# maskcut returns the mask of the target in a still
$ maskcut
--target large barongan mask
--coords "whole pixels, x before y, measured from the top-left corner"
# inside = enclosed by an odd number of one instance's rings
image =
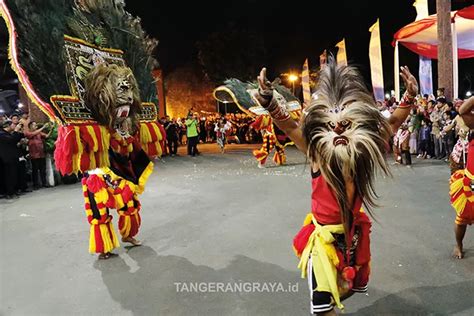
[[[86,106],[90,109],[93,117],[100,124],[108,126],[111,129],[121,130],[127,132],[133,133],[138,125],[138,120],[137,115],[141,110],[141,104],[137,82],[130,68],[116,65],[107,65],[104,63],[95,67],[88,75],[85,80],[85,86],[86,90],[85,97]]]
[[[352,202],[347,200],[346,181],[353,181],[358,195],[363,198],[364,202],[368,208],[375,205],[374,199],[377,197],[374,190],[373,185],[376,169],[380,168],[384,173],[389,174],[388,168],[385,158],[387,147],[387,141],[390,134],[390,126],[377,107],[375,101],[365,86],[362,78],[355,68],[348,66],[337,66],[332,58],[321,72],[320,80],[316,95],[311,104],[305,111],[302,124],[303,132],[308,145],[308,157],[318,165],[327,182],[335,191],[338,202],[343,211],[347,211]]]

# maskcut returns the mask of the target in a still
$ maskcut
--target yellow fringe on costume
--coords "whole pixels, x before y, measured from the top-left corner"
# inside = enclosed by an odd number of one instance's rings
[[[274,155],[273,160],[275,163],[275,164],[279,166],[285,164],[286,162],[286,155],[283,153],[277,150]]]
[[[129,236],[131,228],[131,223],[130,216],[124,216],[123,220],[124,222],[123,226],[120,230],[120,234],[125,238]]]
[[[145,124],[140,124],[140,142],[145,152],[148,152],[148,143],[152,142],[152,138],[150,133],[149,130]]]
[[[154,167],[154,166],[153,162],[149,162],[149,163],[145,169],[142,173],[139,179],[139,182],[136,190],[136,194],[140,194],[144,191],[146,182],[153,171]]]
[[[108,217],[107,209],[104,205],[108,199],[109,194],[105,188],[103,188],[94,194],[94,199],[97,206],[100,205],[104,207],[97,208],[102,219],[106,217],[105,222],[100,223],[99,219],[94,219],[90,220],[90,224],[89,253],[95,253],[101,252],[105,253],[110,252],[114,249],[120,247],[118,239],[115,233],[115,230],[110,216]],[[87,194],[87,186],[83,184],[82,187],[84,195],[85,204],[90,206],[90,200]],[[89,219],[94,214],[90,208],[86,208],[86,214]],[[96,240],[96,236],[97,232],[100,236],[100,240]],[[98,251],[98,246],[102,245],[104,248]]]
[[[107,253],[112,251],[114,249],[120,247],[119,241],[115,233],[115,230],[112,221],[104,224],[95,224],[91,225],[90,229],[89,248],[89,252],[93,254],[97,253],[96,248],[95,231],[97,226],[99,227],[103,245],[103,253]]]
[[[142,194],[145,188],[146,183],[149,177],[153,173],[154,166],[153,162],[149,162],[149,163],[142,173],[138,180],[138,184],[134,184],[134,183],[123,178],[117,175],[109,168],[100,168],[104,175],[105,174],[110,175],[111,181],[115,181],[119,182],[118,187],[123,189],[127,184],[134,195]],[[120,195],[113,195],[116,203],[115,208],[118,209],[122,208],[125,205]],[[109,191],[111,194],[114,190],[110,187]],[[104,204],[105,202],[108,200],[104,200]]]
[[[473,179],[473,175],[466,169],[461,169],[463,170],[458,170],[451,176],[450,181],[450,190],[451,204],[455,211],[457,215],[456,223],[458,223],[458,219],[463,213],[466,208],[468,202],[470,203],[474,203],[474,196],[470,185],[465,185]]]
[[[132,214],[128,215],[124,215],[125,211],[118,211],[120,216],[123,216],[123,225],[120,229],[120,234],[124,237],[128,237],[130,233],[131,225],[131,221],[130,216],[135,216],[137,221],[139,221],[137,213],[138,211],[136,208],[135,210]],[[127,204],[127,209],[129,208],[133,208],[135,203],[134,200],[130,200]]]
[[[342,309],[345,307],[341,304],[337,281],[337,271],[336,267],[339,263],[339,261],[335,247],[333,243],[335,240],[332,234],[344,234],[344,228],[342,224],[336,225],[319,225],[314,217],[311,213],[307,215],[304,224],[305,225],[309,224],[310,219],[315,226],[315,229],[308,239],[308,242],[301,256],[298,268],[302,270],[301,274],[302,278],[307,277],[307,265],[310,257],[310,255],[313,261],[313,270],[317,284],[317,291],[330,292],[338,308]]]
[[[162,149],[160,143],[163,137],[157,124],[153,122],[151,123],[140,123],[140,142],[144,151],[149,155],[149,146],[154,146],[156,149],[157,156],[162,156]],[[153,130],[156,136],[156,139],[153,138],[150,129],[154,129]]]

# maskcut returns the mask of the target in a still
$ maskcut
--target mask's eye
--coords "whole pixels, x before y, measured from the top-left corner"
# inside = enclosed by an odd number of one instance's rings
[[[343,120],[339,123],[343,126],[342,127],[346,128],[350,127],[351,123],[351,122],[347,120]]]
[[[329,127],[333,129],[337,126],[336,125],[334,122],[330,121],[331,122],[328,122]]]

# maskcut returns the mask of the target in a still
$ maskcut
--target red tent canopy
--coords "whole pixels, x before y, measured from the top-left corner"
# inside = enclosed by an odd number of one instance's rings
[[[437,17],[436,14],[409,24],[402,28],[394,35],[394,39],[392,43],[395,47],[395,42],[399,42],[409,49],[417,54],[433,59],[437,59],[437,48],[438,44],[437,31]],[[451,12],[452,20],[454,22],[457,36],[458,58],[461,59],[474,57],[474,5],[473,5],[460,10]]]

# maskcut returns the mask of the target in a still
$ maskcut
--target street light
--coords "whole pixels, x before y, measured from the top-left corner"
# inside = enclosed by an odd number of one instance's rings
[[[466,97],[471,97],[472,96],[472,92],[471,91],[467,91],[466,93]]]
[[[292,84],[292,93],[295,94],[295,81],[299,80],[298,79],[298,76],[293,74],[290,74],[288,78],[288,79]]]

